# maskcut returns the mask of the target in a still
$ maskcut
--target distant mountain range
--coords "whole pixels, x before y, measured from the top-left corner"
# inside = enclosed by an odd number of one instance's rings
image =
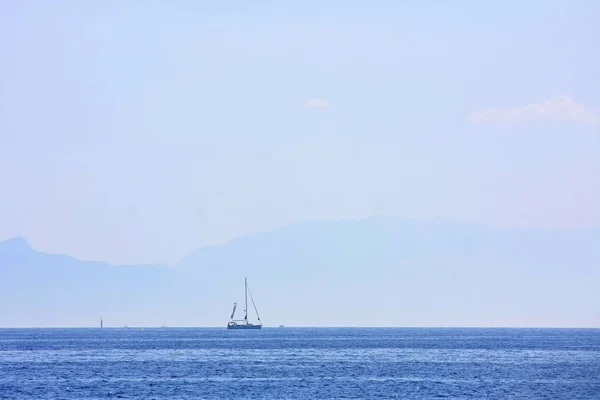
[[[149,265],[115,266],[100,262],[83,261],[67,256],[37,252],[21,237],[0,242],[0,326],[97,326],[102,315],[106,326],[158,326],[164,324],[178,326],[225,326],[233,301],[243,302],[243,278],[247,276],[262,319],[266,325],[313,326],[574,326],[579,327],[600,326],[600,228],[561,230],[505,228],[439,219],[425,222],[389,217],[373,217],[361,220],[310,222],[237,238],[223,246],[204,247],[192,252],[175,265]]]

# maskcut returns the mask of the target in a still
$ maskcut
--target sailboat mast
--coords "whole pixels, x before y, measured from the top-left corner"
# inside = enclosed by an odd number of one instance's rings
[[[247,323],[248,308],[247,295],[247,278],[245,278],[245,319]]]

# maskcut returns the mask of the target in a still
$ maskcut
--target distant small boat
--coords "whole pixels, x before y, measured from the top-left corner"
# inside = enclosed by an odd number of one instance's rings
[[[262,329],[262,324],[257,309],[247,283],[247,279],[245,277],[245,300],[244,319],[240,320],[236,320],[234,319],[237,306],[237,303],[234,303],[233,310],[231,315],[230,320],[227,325],[227,329]],[[257,324],[250,323],[248,320],[248,295],[250,291],[250,297],[257,316],[258,322]]]
[[[285,325],[281,324],[280,323],[279,328],[284,328],[284,326]]]

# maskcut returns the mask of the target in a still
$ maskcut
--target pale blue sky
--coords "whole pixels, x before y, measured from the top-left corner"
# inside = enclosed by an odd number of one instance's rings
[[[596,1],[261,1],[11,1],[0,2],[0,240],[21,234],[40,250],[117,263],[174,261],[200,245],[222,243],[238,235],[307,220],[360,217],[379,213],[418,218],[448,217],[507,225],[566,227],[600,225],[600,125],[594,116],[600,115],[600,2]],[[498,114],[479,124],[470,124],[468,115],[492,108],[519,108],[538,103],[539,119],[518,118],[506,125]],[[557,94],[569,97],[564,109],[551,104]],[[307,107],[310,99],[323,100],[327,107]]]

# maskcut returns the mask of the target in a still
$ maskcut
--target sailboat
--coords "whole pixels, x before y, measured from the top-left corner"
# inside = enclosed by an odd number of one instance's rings
[[[230,320],[227,325],[227,329],[261,329],[262,325],[257,309],[247,283],[247,278],[245,278],[245,301],[244,318],[240,320],[234,319],[237,306],[237,303],[234,303],[233,310],[231,315]],[[257,324],[250,323],[248,320],[248,294],[250,294],[250,298],[251,300],[257,316],[258,322]]]

